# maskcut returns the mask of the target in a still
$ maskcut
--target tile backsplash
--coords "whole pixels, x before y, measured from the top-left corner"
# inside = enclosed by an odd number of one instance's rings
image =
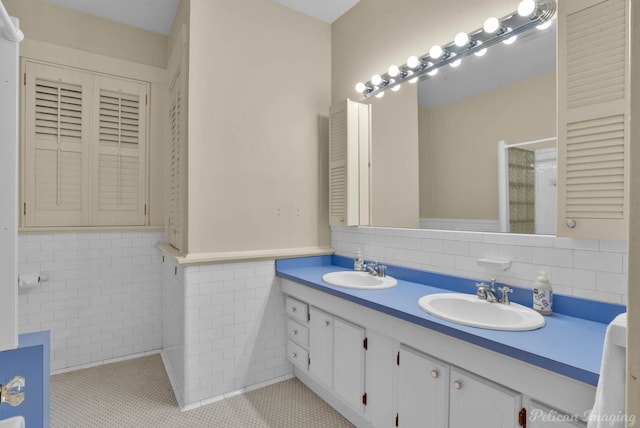
[[[164,239],[163,232],[127,232],[65,233],[20,233],[18,240],[19,274],[38,273],[47,277],[38,287],[19,291],[19,333],[51,330],[51,368],[54,373],[158,350],[162,347],[161,324],[161,255],[154,245]]]
[[[619,304],[627,304],[627,241],[590,240],[534,235],[525,235],[437,230],[332,226],[332,245],[338,255],[352,258],[358,248],[362,250],[365,259],[478,280],[496,279],[502,283],[525,288],[531,288],[540,270],[547,271],[556,293]],[[478,265],[477,259],[488,258],[511,261],[510,268],[506,270]]]

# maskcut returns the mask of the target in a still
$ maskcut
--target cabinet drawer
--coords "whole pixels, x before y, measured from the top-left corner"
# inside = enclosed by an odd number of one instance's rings
[[[290,318],[287,319],[287,324],[288,338],[293,340],[304,347],[308,347],[308,327]]]
[[[308,370],[309,355],[307,350],[306,350],[291,340],[287,340],[287,359],[298,367],[304,370]]]
[[[289,316],[304,324],[308,323],[308,305],[298,300],[288,296],[286,298],[286,309],[288,316]]]

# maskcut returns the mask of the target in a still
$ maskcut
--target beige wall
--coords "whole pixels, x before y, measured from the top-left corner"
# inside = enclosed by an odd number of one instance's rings
[[[40,0],[3,0],[10,14],[19,18],[26,37],[20,47],[21,57],[102,73],[150,82],[150,111],[148,148],[149,154],[149,220],[151,226],[160,226],[164,224],[164,156],[166,132],[165,128],[168,98],[166,64],[167,37],[55,6]],[[159,67],[146,64],[145,61],[162,63]]]
[[[498,191],[497,142],[501,140],[516,143],[556,136],[556,91],[555,72],[543,75],[435,108],[419,107],[420,158],[420,217],[425,218],[439,218],[493,220],[498,220]]]
[[[20,18],[20,25],[27,38],[64,46],[139,63],[160,67],[166,67],[167,59],[167,37],[157,33],[133,27],[58,6],[43,0],[2,0],[10,15]]]
[[[325,246],[329,245],[327,172],[328,132],[328,109],[330,102],[330,57],[331,39],[330,26],[272,2],[260,0],[237,2],[222,0],[190,0],[188,165],[189,198],[188,207],[188,253],[193,254]]]
[[[386,226],[419,228],[419,203],[418,148],[417,107],[417,87],[413,85],[401,89],[398,93],[387,94],[383,99],[370,99],[372,114],[371,191],[372,226]]]

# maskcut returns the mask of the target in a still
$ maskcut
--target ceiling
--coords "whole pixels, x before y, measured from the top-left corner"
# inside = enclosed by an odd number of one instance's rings
[[[180,0],[46,0],[52,3],[92,15],[101,17],[136,27],[163,34],[168,36]],[[272,0],[285,6],[328,23],[331,23],[341,16],[360,0]]]

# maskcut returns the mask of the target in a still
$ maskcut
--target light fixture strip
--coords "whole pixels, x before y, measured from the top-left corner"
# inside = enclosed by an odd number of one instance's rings
[[[523,17],[516,12],[507,15],[499,20],[500,25],[496,33],[488,33],[481,28],[469,33],[469,42],[466,46],[458,47],[454,41],[442,46],[444,53],[442,57],[434,60],[428,53],[418,57],[420,65],[413,69],[406,64],[399,66],[399,75],[392,77],[387,72],[380,75],[382,82],[375,84],[370,81],[364,84],[363,95],[368,98],[377,95],[386,90],[410,80],[418,78],[423,79],[428,77],[427,73],[434,71],[446,65],[518,35],[551,19],[555,13],[557,7],[556,0],[537,0],[534,15]]]

